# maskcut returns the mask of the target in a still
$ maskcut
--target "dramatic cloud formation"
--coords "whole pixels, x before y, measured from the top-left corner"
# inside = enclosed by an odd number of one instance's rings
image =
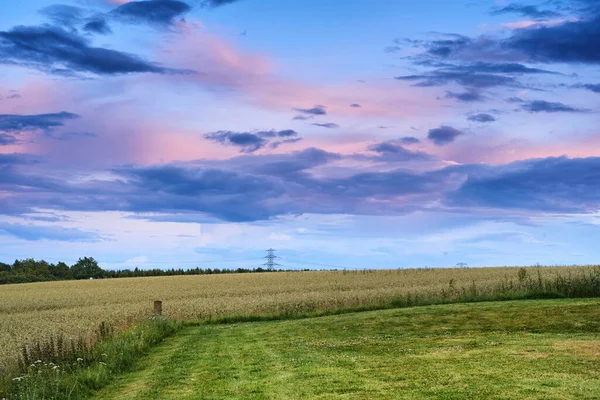
[[[453,142],[457,137],[464,134],[464,133],[450,126],[443,126],[429,130],[428,135],[428,139],[432,141],[439,146],[443,146]]]
[[[273,216],[308,212],[389,215],[423,208],[431,201],[462,208],[479,207],[531,210],[545,212],[597,212],[600,203],[600,158],[571,159],[564,157],[522,161],[496,166],[477,164],[451,166],[423,173],[402,169],[348,174],[344,177],[315,177],[307,170],[339,160],[343,157],[317,149],[309,149],[286,155],[245,156],[228,160],[213,167],[207,165],[216,163],[206,160],[206,165],[182,165],[124,166],[111,170],[117,180],[95,180],[77,183],[70,182],[67,176],[63,182],[50,178],[21,173],[9,168],[3,170],[2,188],[12,191],[12,204],[2,200],[2,212],[27,212],[32,207],[75,210],[151,212],[201,212],[226,221],[249,221],[267,219]],[[421,156],[409,153],[395,142],[384,142],[372,145],[371,150],[398,162]]]
[[[161,74],[190,72],[165,68],[153,63],[147,62],[134,55],[99,47],[90,47],[89,40],[73,32],[69,32],[61,28],[50,26],[18,26],[8,31],[0,32],[0,63],[37,69],[51,74],[64,75],[72,75],[80,72],[84,72],[102,75],[109,75],[131,73],[157,73]]]
[[[569,106],[559,102],[551,102],[540,100],[536,100],[534,101],[526,102],[521,106],[524,110],[535,113],[542,112],[552,113],[561,112],[572,112],[576,113],[587,112],[588,110],[576,108]]]
[[[271,130],[269,131],[242,132],[220,131],[209,133],[204,136],[207,139],[217,143],[239,147],[241,152],[247,153],[251,153],[268,145],[272,148],[275,148],[282,144],[295,142],[302,139],[298,137],[298,133],[292,130],[283,130],[279,131]]]
[[[178,0],[146,0],[144,1],[132,1],[123,4],[111,11],[111,15],[128,22],[135,23],[143,23],[160,26],[171,25],[175,19],[189,12],[191,8],[188,4]]]
[[[489,114],[485,113],[478,113],[480,114],[476,114],[468,116],[468,120],[471,121],[484,123],[488,122],[492,122],[496,121],[495,117]]]
[[[497,0],[465,9],[451,2],[416,2],[411,5],[411,23],[398,25],[397,17],[407,10],[405,2],[383,1],[377,7],[358,1],[342,13],[334,2],[321,2],[317,13],[283,7],[282,2],[238,2],[234,0],[83,0],[60,6],[49,0],[25,0],[2,8],[5,25],[0,30],[0,234],[6,243],[0,255],[58,258],[73,254],[105,254],[106,259],[132,259],[143,248],[149,262],[173,262],[172,253],[193,261],[204,252],[250,254],[271,245],[323,259],[346,254],[350,267],[447,266],[464,261],[474,265],[594,262],[600,255],[593,244],[600,202],[600,139],[597,120],[600,2],[592,0],[556,0],[516,3]],[[376,47],[383,35],[391,39],[403,34],[386,50]],[[363,15],[360,36],[351,16]]]

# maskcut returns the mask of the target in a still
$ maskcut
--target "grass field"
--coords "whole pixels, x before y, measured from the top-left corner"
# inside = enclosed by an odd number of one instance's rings
[[[518,285],[518,268],[470,268],[460,269],[322,272],[271,273],[165,277],[53,282],[0,286],[0,373],[14,363],[21,344],[62,332],[71,337],[95,329],[101,321],[117,327],[129,320],[136,322],[150,315],[152,301],[158,299],[164,300],[164,313],[168,318],[199,321],[214,318],[266,315],[294,315],[320,310],[333,310],[346,307],[389,306],[391,299],[417,295],[421,300],[459,297],[475,288],[479,295],[498,289],[499,285]],[[528,279],[551,278],[558,274],[576,274],[592,269],[583,267],[527,268]]]
[[[337,399],[600,399],[600,300],[536,300],[429,306],[348,314],[290,321],[259,322],[201,326],[189,328],[170,338],[139,362],[133,372],[121,376],[97,395],[96,399],[300,399],[308,398]]]

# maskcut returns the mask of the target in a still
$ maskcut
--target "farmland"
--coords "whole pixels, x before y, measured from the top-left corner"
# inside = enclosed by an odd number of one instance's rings
[[[552,279],[559,274],[565,276],[590,272],[593,268],[581,267],[526,268],[526,276],[518,277],[519,268],[424,269],[376,271],[344,271],[187,276],[51,282],[0,286],[0,368],[5,369],[14,364],[21,344],[61,332],[71,337],[93,330],[101,321],[117,327],[144,319],[150,315],[152,299],[164,300],[164,313],[167,318],[182,320],[200,320],[262,316],[295,315],[347,308],[383,308],[400,305],[392,300],[405,299],[406,305],[442,301],[459,300],[467,294],[474,293],[480,296],[509,290],[526,280]]]

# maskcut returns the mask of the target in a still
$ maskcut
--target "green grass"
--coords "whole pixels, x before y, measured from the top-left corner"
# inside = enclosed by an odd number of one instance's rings
[[[151,350],[150,354],[138,362],[132,372],[121,375],[97,394],[96,399],[393,399],[600,399],[600,299],[535,300],[428,306],[340,315],[298,320],[202,325],[185,329]]]

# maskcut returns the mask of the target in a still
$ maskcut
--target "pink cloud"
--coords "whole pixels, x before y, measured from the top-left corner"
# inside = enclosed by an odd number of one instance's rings
[[[205,89],[222,92],[227,92],[238,97],[243,101],[274,110],[291,110],[297,107],[311,107],[317,104],[325,104],[329,113],[344,116],[384,116],[398,118],[413,115],[426,115],[431,113],[431,108],[440,105],[426,90],[407,87],[398,82],[387,80],[367,84],[354,82],[340,84],[316,83],[306,83],[284,77],[271,57],[263,54],[241,50],[229,41],[208,32],[193,22],[179,24],[182,34],[172,38],[161,47],[166,64],[197,71],[197,73],[174,78],[193,82]],[[350,108],[352,103],[359,103],[364,106],[360,108]]]
[[[557,157],[565,155],[571,157],[589,157],[600,156],[600,131],[599,133],[585,136],[573,136],[542,143],[524,139],[514,139],[507,142],[500,137],[496,138],[474,138],[466,141],[458,142],[453,146],[437,149],[437,154],[444,159],[465,163],[478,163],[503,164],[519,160],[535,158]]]
[[[566,22],[575,22],[579,20],[578,18],[572,18],[568,19],[556,19],[544,21],[538,21],[528,20],[506,23],[502,25],[504,28],[511,29],[520,29],[534,27],[549,27],[558,25],[562,24]]]
[[[129,2],[133,0],[103,0],[104,2],[109,4],[112,5],[121,5]]]

